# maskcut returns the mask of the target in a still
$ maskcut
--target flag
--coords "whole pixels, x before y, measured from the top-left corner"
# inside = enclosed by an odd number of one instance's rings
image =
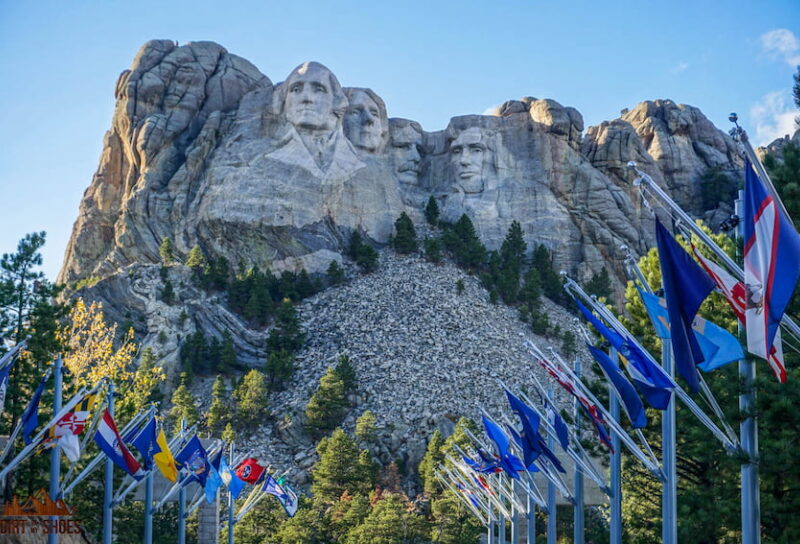
[[[549,460],[552,465],[561,473],[566,473],[565,469],[555,454],[549,448],[544,438],[540,434],[539,439],[539,446],[542,452],[542,455]]]
[[[502,470],[497,462],[493,460],[485,461],[482,455],[480,462],[467,456],[462,456],[462,458],[467,465],[474,471],[484,474],[490,474],[503,471]]]
[[[234,499],[238,498],[239,495],[245,486],[245,482],[236,476],[228,464],[224,456],[223,456],[220,462],[219,473],[223,483],[227,486]]]
[[[686,381],[691,392],[697,392],[699,388],[699,378],[696,366],[704,360],[701,348],[692,332],[691,325],[702,303],[715,287],[714,282],[706,273],[676,241],[658,219],[656,219],[656,236],[663,284],[670,320],[670,334],[674,360],[677,371]]]
[[[800,238],[790,218],[784,213],[778,196],[769,192],[754,170],[747,158],[745,164],[744,217],[744,254],[745,318],[748,351],[768,360],[783,315],[791,298],[800,275]]]
[[[176,464],[182,469],[186,469],[189,477],[183,482],[186,484],[196,481],[203,487],[205,486],[210,467],[207,454],[198,437],[195,434],[175,457]]]
[[[598,363],[609,381],[617,392],[621,400],[633,428],[642,428],[646,426],[647,420],[644,407],[634,388],[631,384],[619,370],[617,366],[609,357],[606,353],[599,349],[587,344],[587,348]]]
[[[16,359],[15,358],[0,371],[0,413],[3,413],[9,378],[10,371]]]
[[[746,326],[745,303],[745,290],[744,283],[737,280],[724,269],[703,255],[694,245],[693,250],[696,257],[715,283],[733,310],[742,325]],[[781,383],[785,383],[787,377],[783,354],[780,328],[778,327],[769,357],[767,360],[775,375]]]
[[[209,462],[209,467],[208,474],[204,488],[206,500],[211,505],[216,499],[217,490],[224,483],[218,471],[218,469],[221,465],[223,454],[223,448],[221,448]]]
[[[509,441],[507,437],[500,427],[483,415],[482,417],[483,424],[487,435],[495,444],[497,448],[499,456],[499,464],[513,479],[520,479],[517,473],[523,463],[515,456],[509,452]]]
[[[461,493],[465,495],[473,506],[477,508],[482,508],[480,503],[471,489],[469,489],[459,482],[455,482],[455,486]]]
[[[65,414],[50,428],[47,439],[50,445],[58,444],[61,449],[71,462],[76,462],[80,457],[80,442],[77,438],[83,431],[95,401],[96,395],[88,395],[83,398],[71,411]]]
[[[129,439],[127,439],[128,434],[123,441],[131,444],[139,451],[142,456],[143,461],[143,465],[146,470],[151,470],[153,467],[153,454],[158,451],[158,445],[156,441],[157,436],[156,431],[157,426],[155,416],[153,416],[139,431]]]
[[[578,301],[574,299],[584,317],[589,321],[620,355],[623,362],[627,370],[635,387],[650,406],[660,410],[666,409],[669,403],[675,383],[669,375],[645,352],[628,336],[624,336],[609,328],[590,311]]]
[[[144,476],[144,472],[139,464],[128,449],[123,443],[112,416],[106,408],[99,422],[94,436],[94,440],[102,451],[119,467],[137,480],[139,480]]]
[[[21,418],[24,443],[27,445],[31,443],[31,436],[35,430],[39,423],[38,418],[38,409],[41,397],[45,387],[46,383],[49,378],[49,373],[47,373],[42,378],[30,401],[22,415]]]
[[[173,483],[177,481],[178,477],[178,471],[175,458],[170,450],[164,431],[160,429],[157,436],[156,442],[158,450],[153,452],[153,462],[163,476]]]
[[[567,374],[545,359],[538,359],[538,363],[569,393],[578,400],[579,404],[585,411],[594,426],[600,440],[610,451],[614,451],[608,431],[601,410],[580,392]]]
[[[297,509],[298,503],[297,497],[295,493],[288,484],[282,484],[270,474],[267,474],[262,487],[262,492],[275,496],[281,504],[289,517],[293,517]]]
[[[692,323],[692,330],[698,342],[705,360],[697,366],[707,372],[744,357],[744,353],[738,340],[726,330],[698,315]],[[669,339],[670,335],[669,331],[670,323],[665,301],[655,295],[639,290],[640,296],[650,318],[654,325],[660,338]]]
[[[513,460],[510,462],[515,471],[522,471],[537,472],[538,470],[535,464],[535,460],[539,458],[539,453],[535,453],[533,457],[524,463],[518,459]],[[512,438],[519,448],[523,451],[525,457],[528,446],[524,444],[523,439],[520,434],[512,426],[506,425],[506,429],[512,437]],[[536,439],[536,446],[538,449],[540,440]]]
[[[255,458],[249,457],[240,462],[235,469],[235,473],[242,481],[255,485],[260,480],[266,469],[261,465],[258,462]]]
[[[547,412],[547,419],[556,431],[556,437],[558,438],[558,442],[564,450],[569,448],[569,430],[566,423],[564,423],[564,418],[561,417],[555,407],[548,400],[545,409]]]
[[[507,389],[505,392],[511,408],[520,420],[522,426],[519,435],[519,444],[523,452],[523,459],[526,466],[531,464],[542,453],[539,447],[539,431],[540,419],[538,414],[532,409],[509,391]]]

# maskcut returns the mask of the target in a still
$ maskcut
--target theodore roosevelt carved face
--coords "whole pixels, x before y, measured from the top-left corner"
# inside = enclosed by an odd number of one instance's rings
[[[389,151],[395,173],[400,182],[407,184],[417,184],[420,171],[422,140],[422,128],[417,122],[402,119],[393,119],[390,123],[390,146]]]

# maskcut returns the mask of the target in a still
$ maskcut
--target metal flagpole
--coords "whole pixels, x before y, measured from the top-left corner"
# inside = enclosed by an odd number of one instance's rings
[[[179,490],[179,496],[178,500],[179,506],[178,518],[179,516],[178,533],[178,544],[185,544],[186,537],[185,532],[186,527],[185,512],[185,505],[186,499],[184,486],[180,485]],[[182,418],[181,423],[181,441],[185,439],[186,422],[185,418]],[[180,484],[183,477],[183,476],[179,474],[179,479],[178,484]]]
[[[549,479],[547,490],[547,505],[548,509],[547,528],[547,544],[557,544],[557,515],[556,488],[553,482]],[[548,433],[548,446],[552,451],[555,447],[553,433]],[[554,393],[552,383],[548,387],[548,397],[554,405]]]
[[[527,507],[528,505],[527,514],[527,544],[535,544],[536,536],[535,524],[536,520],[536,505],[532,497],[528,494]],[[532,475],[528,473],[529,483],[534,486],[534,480]]]
[[[506,544],[505,538],[506,518],[503,513],[499,513],[497,520],[497,540],[498,544]],[[511,502],[510,507],[513,512],[513,504]]]
[[[228,544],[234,544],[234,525],[235,521],[234,516],[234,500],[233,496],[229,488],[228,493]],[[232,441],[230,445],[229,454],[229,459],[233,460],[234,456],[234,442]]]
[[[152,544],[153,512],[152,508],[153,504],[153,479],[155,466],[151,466],[149,472],[146,477],[145,498],[144,529],[144,544]],[[151,406],[151,418],[155,416],[155,408]],[[151,464],[154,465],[154,461],[151,460]]]
[[[743,418],[740,424],[740,439],[741,447],[746,456],[746,461],[741,466],[741,500],[742,544],[760,544],[760,507],[758,461],[758,435],[757,422],[755,414],[756,406],[756,391],[755,386],[756,372],[755,361],[751,358],[746,357],[739,361],[738,370],[741,386],[741,390],[739,398],[739,408]],[[739,191],[738,199],[735,203],[735,213],[739,219],[738,232],[739,236],[743,239],[743,191]],[[746,148],[750,146],[744,133],[741,137]],[[743,332],[741,323],[738,323],[738,330],[740,340]]]
[[[50,497],[55,501],[59,493],[60,467],[60,449],[57,439],[51,451],[50,474]],[[62,408],[63,363],[60,353],[56,358],[54,364],[54,391],[53,412],[57,414]],[[52,532],[48,534],[48,544],[57,544],[58,540],[58,534]],[[50,519],[51,523],[57,523],[57,518],[54,517]]]
[[[612,494],[610,498],[611,502],[610,544],[622,544],[621,497],[621,444],[618,432],[613,432],[612,437],[612,444],[613,452],[611,455],[611,488]],[[609,383],[609,409],[611,417],[615,422],[619,422],[620,418],[620,410],[619,401],[613,389],[613,385]],[[616,351],[612,348],[610,351],[611,358],[614,363],[618,365],[618,359]]]
[[[574,477],[574,490],[573,495],[575,500],[574,513],[573,544],[583,544],[584,540],[584,491],[583,472],[580,466],[576,462]],[[574,424],[577,434],[579,434],[580,424],[580,407],[577,398],[573,402]],[[574,366],[575,374],[580,380],[581,374],[581,368],[580,359],[576,356]]]
[[[107,457],[105,463],[104,486],[103,519],[103,544],[112,544],[112,528],[113,521],[112,517],[113,499],[113,463],[110,457]],[[113,419],[114,413],[114,382],[109,382],[107,397],[107,403],[109,414]]]
[[[520,537],[521,521],[521,512],[518,508],[513,510],[513,515],[511,519],[511,540],[512,544],[519,544]],[[516,496],[519,494],[517,493],[519,484],[518,484],[515,479],[512,483],[512,492]]]

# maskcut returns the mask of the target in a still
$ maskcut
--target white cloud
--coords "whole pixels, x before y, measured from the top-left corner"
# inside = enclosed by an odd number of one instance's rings
[[[500,104],[499,104],[488,107],[482,113],[482,115],[495,115],[495,113]]]
[[[680,62],[680,63],[670,69],[670,73],[676,75],[684,71],[689,68],[689,64],[686,62]]]
[[[793,67],[800,64],[800,39],[791,31],[785,28],[771,30],[761,35],[760,39],[763,51],[771,56],[781,59]]]
[[[757,145],[764,146],[776,139],[781,138],[788,134],[792,135],[796,130],[795,121],[798,112],[793,106],[789,91],[774,91],[765,95],[755,104],[750,108],[750,116],[755,127],[756,135],[755,140]]]

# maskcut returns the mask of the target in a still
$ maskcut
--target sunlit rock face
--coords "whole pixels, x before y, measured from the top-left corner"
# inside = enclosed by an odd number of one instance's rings
[[[169,236],[181,258],[197,243],[207,256],[226,257],[229,262],[278,270],[324,271],[332,259],[342,259],[350,233],[356,229],[375,244],[387,244],[397,217],[404,211],[417,222],[430,196],[438,200],[444,220],[453,221],[467,213],[488,248],[498,249],[512,221],[521,222],[529,246],[542,243],[553,249],[556,265],[583,279],[607,265],[621,277],[619,245],[623,244],[643,253],[652,242],[649,210],[643,208],[624,164],[635,159],[676,199],[696,213],[705,212],[699,198],[699,179],[709,167],[734,172],[740,164],[733,142],[695,108],[664,100],[644,102],[617,119],[586,129],[580,112],[550,99],[524,98],[503,103],[490,115],[455,116],[446,127],[429,133],[413,120],[388,117],[392,107],[370,88],[343,86],[329,68],[315,62],[303,62],[276,85],[253,65],[212,42],[194,42],[180,46],[168,40],[146,42],[117,83],[115,111],[96,173],[82,201],[59,280],[69,284],[88,276],[108,277],[130,264],[158,262],[161,239]]]

